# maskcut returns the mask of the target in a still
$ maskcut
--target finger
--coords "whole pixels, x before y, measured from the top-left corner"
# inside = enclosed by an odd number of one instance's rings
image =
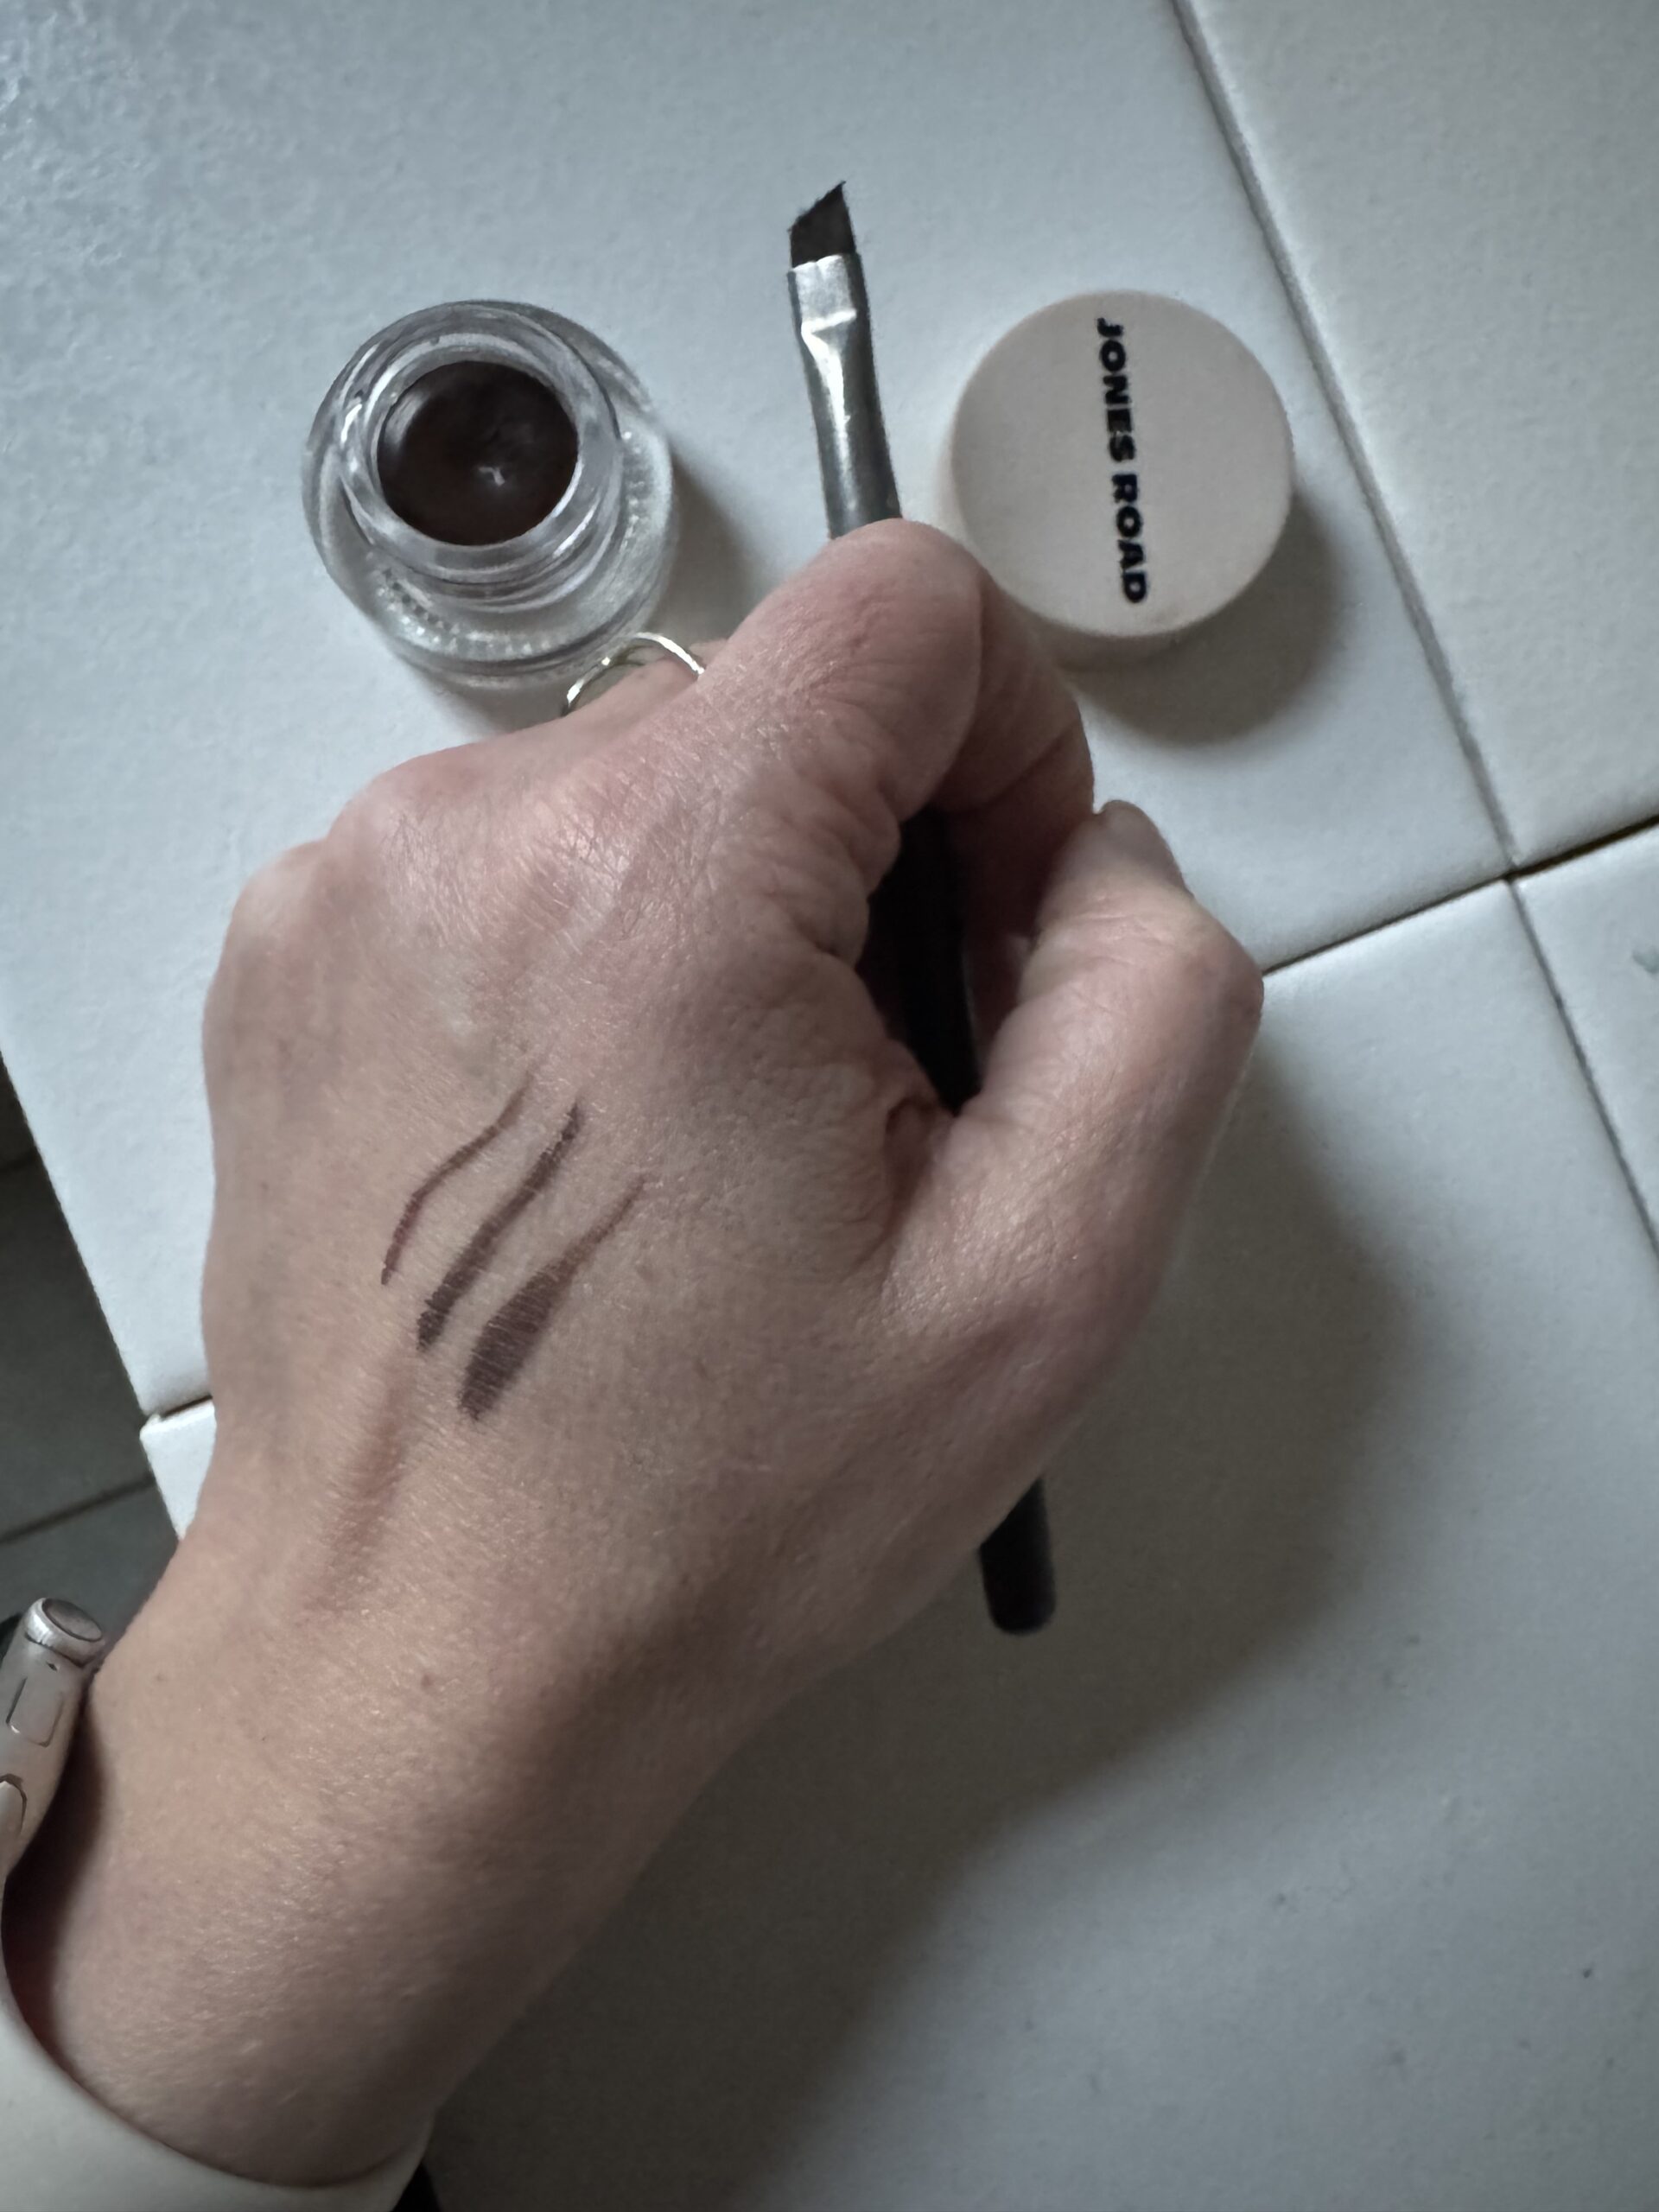
[[[942,1135],[906,1232],[915,1261],[936,1281],[950,1268],[977,1283],[989,1306],[1040,1335],[1046,1363],[1071,1362],[1073,1382],[1085,1378],[1139,1317],[1156,1282],[1248,1056],[1261,1011],[1261,976],[1247,953],[1192,899],[1161,836],[1138,809],[1114,804],[1073,834],[1049,882],[1018,999],[989,1052],[982,1091]]]
[[[981,1042],[993,1038],[1015,1001],[1047,883],[1061,849],[1092,813],[1093,772],[1080,726],[1057,730],[1054,741],[1006,788],[950,816],[950,843],[956,864],[967,965]]]
[[[664,714],[660,735],[723,823],[725,859],[760,864],[795,902],[816,939],[845,953],[862,936],[864,900],[893,861],[900,823],[931,799],[964,823],[972,898],[989,893],[1013,912],[1029,906],[1057,845],[1088,810],[1088,759],[1074,702],[1013,610],[973,559],[944,536],[919,525],[889,522],[838,540],[745,621],[706,677]]]

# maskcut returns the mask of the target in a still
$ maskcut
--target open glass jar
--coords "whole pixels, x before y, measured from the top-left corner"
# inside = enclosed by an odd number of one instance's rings
[[[434,672],[474,682],[580,672],[643,624],[661,590],[672,555],[675,528],[672,462],[666,439],[639,379],[604,342],[576,324],[537,307],[499,302],[461,302],[421,311],[392,324],[364,344],[340,373],[318,411],[305,449],[303,493],[309,528],[331,575],[405,657]]]

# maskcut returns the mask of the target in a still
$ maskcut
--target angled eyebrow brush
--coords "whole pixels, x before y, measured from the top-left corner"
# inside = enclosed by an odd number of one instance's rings
[[[833,537],[900,512],[876,382],[868,302],[843,189],[838,185],[798,218],[790,230],[790,293],[809,391],[830,534]],[[963,963],[960,914],[947,826],[937,810],[927,807],[903,825],[899,858],[872,899],[872,938],[878,943],[883,971],[892,976],[900,1032],[949,1111],[958,1112],[979,1088],[979,1069]],[[1046,1503],[1040,1484],[1033,1484],[979,1549],[987,1608],[998,1628],[1015,1635],[1039,1629],[1053,1614],[1055,1590]]]

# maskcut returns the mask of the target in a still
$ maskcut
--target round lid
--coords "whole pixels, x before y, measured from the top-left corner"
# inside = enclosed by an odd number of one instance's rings
[[[1217,321],[1171,297],[1130,291],[1081,294],[1039,310],[1007,331],[974,370],[957,407],[948,451],[949,488],[963,536],[1003,588],[1045,627],[1064,658],[1090,658],[1116,648],[1163,643],[1222,609],[1262,568],[1283,529],[1293,487],[1289,429],[1276,391],[1255,357]]]

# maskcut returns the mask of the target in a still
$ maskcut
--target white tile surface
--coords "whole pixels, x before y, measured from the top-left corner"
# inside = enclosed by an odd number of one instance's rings
[[[137,1411],[97,1303],[38,1161],[0,1170],[0,1536],[94,1500],[143,1475]]]
[[[193,1516],[211,1458],[214,1438],[213,1408],[210,1401],[201,1401],[174,1414],[153,1416],[143,1426],[140,1439],[173,1527],[181,1535]]]
[[[1652,385],[1659,331],[1654,207],[1659,203],[1659,13],[1645,0],[1584,0],[1560,8],[1529,0],[1395,0],[1382,10],[1313,0],[1185,0],[1434,631],[1521,858],[1529,860],[1659,812],[1652,611],[1659,594],[1659,418]]]
[[[1522,880],[1517,888],[1634,1181],[1656,1230],[1659,1227],[1659,831],[1648,831]]]
[[[781,276],[787,220],[842,174],[867,245],[899,478],[924,511],[950,403],[977,352],[1028,308],[1100,280],[1178,292],[1230,322],[1275,376],[1293,421],[1304,499],[1280,562],[1217,632],[1098,696],[1104,779],[1164,816],[1197,883],[1268,958],[1307,948],[1493,872],[1497,849],[1191,57],[1164,0],[1063,0],[890,10],[871,0],[760,14],[744,0],[667,11],[640,0],[482,0],[462,17],[437,0],[326,10],[26,0],[12,12],[0,145],[0,395],[14,460],[3,550],[12,730],[0,859],[0,1039],[145,1407],[181,1404],[204,1387],[195,1286],[208,1205],[207,1144],[195,1056],[199,1004],[235,888],[262,856],[325,825],[342,797],[382,765],[475,725],[469,711],[391,659],[315,561],[297,508],[296,453],[313,406],[352,345],[392,314],[459,294],[521,295],[570,310],[617,342],[658,395],[693,484],[690,558],[668,617],[693,632],[731,620],[821,537],[813,458]]]
[[[1055,1489],[1063,1611],[1043,1638],[1013,1646],[987,1630],[972,1586],[778,1726],[711,1794],[615,1923],[440,2124],[435,2172],[450,2212],[1650,2212],[1658,2167],[1658,1766],[1649,1754],[1659,1640],[1651,1567],[1659,1541],[1659,1271],[1509,893],[1496,888],[1287,971],[1271,983],[1266,1044],[1179,1278],[1140,1357],[1088,1427]]]

